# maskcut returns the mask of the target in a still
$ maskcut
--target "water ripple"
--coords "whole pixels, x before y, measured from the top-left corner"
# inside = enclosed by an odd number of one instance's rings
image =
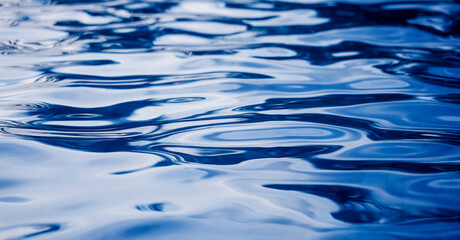
[[[460,209],[457,203],[460,184],[460,100],[459,1],[383,0],[323,0],[307,1],[285,0],[154,1],[146,0],[5,0],[0,3],[0,183],[0,239],[368,239],[460,239]]]

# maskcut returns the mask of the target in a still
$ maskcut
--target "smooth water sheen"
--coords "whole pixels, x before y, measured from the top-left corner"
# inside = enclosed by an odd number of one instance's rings
[[[0,239],[127,240],[135,239],[234,240],[373,239],[460,239],[460,5],[459,1],[367,0],[229,0],[207,1],[107,0],[1,0],[0,8]]]

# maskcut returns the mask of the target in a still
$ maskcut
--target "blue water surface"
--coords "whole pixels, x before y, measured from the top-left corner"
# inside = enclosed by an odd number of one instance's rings
[[[219,0],[213,1],[175,0],[0,0],[0,239],[63,240],[174,239],[195,240],[414,239],[460,239],[460,2],[445,0]]]

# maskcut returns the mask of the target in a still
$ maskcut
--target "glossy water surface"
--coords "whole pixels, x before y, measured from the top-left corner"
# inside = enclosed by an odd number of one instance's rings
[[[255,239],[265,240],[338,239],[460,239],[460,5],[458,1],[366,0],[228,0],[206,1],[104,0],[1,0],[0,9],[0,239],[57,239],[76,240],[157,239],[214,240]]]

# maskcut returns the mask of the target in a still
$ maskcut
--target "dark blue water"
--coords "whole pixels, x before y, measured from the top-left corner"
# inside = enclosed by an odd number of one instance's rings
[[[169,239],[202,240],[403,239],[460,239],[460,1],[366,0],[239,0],[205,1],[105,0],[0,0],[0,239],[65,240]]]

